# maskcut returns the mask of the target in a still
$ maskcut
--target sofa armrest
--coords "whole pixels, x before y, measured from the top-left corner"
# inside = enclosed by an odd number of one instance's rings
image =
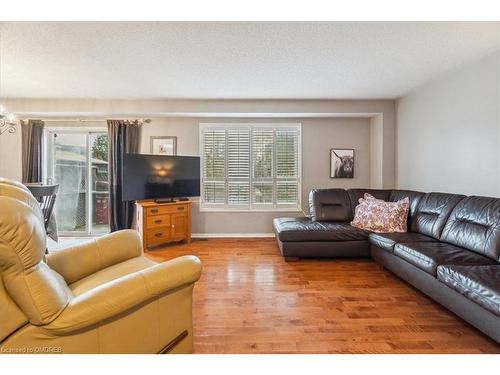
[[[70,284],[90,275],[105,268],[138,256],[143,254],[141,238],[136,230],[122,230],[105,235],[93,240],[79,245],[71,246],[48,255],[46,260],[49,267],[64,277],[65,281]]]
[[[92,327],[101,322],[124,313],[128,310],[155,299],[162,295],[173,292],[178,289],[194,284],[199,278],[201,274],[201,262],[196,256],[183,256],[128,275],[99,286],[74,298],[58,317],[48,325],[42,327],[56,335],[66,335]]]

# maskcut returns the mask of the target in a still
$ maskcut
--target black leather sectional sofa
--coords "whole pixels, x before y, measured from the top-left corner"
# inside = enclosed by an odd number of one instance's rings
[[[310,217],[275,219],[273,223],[279,248],[286,260],[296,260],[300,258],[337,257],[359,257],[368,256],[461,317],[500,344],[500,199],[493,198],[442,193],[425,193],[403,190],[343,189],[317,189],[310,192]],[[365,192],[385,201],[396,201],[405,197],[411,199],[407,233],[373,233],[352,227],[349,223],[353,217],[354,209]]]

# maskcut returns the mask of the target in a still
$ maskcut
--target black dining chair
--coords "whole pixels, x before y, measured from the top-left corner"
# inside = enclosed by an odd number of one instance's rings
[[[38,186],[34,185],[28,185],[27,187],[40,204],[41,209],[43,213],[45,229],[47,231],[49,223],[50,218],[52,214],[54,206],[59,185],[42,185]]]

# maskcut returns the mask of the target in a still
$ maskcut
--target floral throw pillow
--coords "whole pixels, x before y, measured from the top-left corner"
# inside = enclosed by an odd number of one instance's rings
[[[396,202],[386,202],[376,198],[365,192],[364,198],[360,198],[358,206],[355,209],[355,214],[351,225],[358,228],[380,233],[403,232],[407,232],[407,219],[409,208],[409,198],[407,197]]]

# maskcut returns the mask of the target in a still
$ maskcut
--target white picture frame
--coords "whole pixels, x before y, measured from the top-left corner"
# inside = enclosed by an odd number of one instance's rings
[[[173,156],[177,155],[177,136],[150,136],[150,150],[151,154],[158,155],[166,155]]]

